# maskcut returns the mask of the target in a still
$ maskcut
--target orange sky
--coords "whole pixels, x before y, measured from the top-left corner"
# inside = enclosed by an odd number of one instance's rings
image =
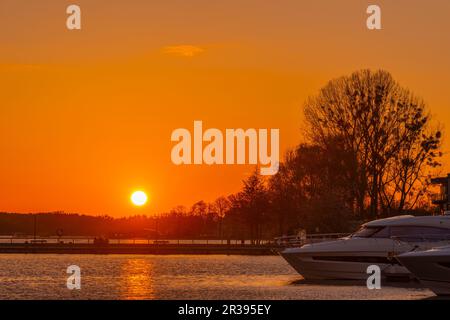
[[[182,127],[191,128],[194,120],[203,120],[204,127],[227,128],[279,128],[282,151],[301,141],[301,103],[332,78],[363,68],[383,68],[391,72],[395,78],[426,100],[435,118],[448,127],[450,123],[450,25],[448,0],[417,1],[405,0],[388,1],[332,0],[327,1],[193,0],[127,0],[64,1],[44,0],[0,0],[0,211],[30,212],[59,210],[117,216],[154,213],[180,204],[189,205],[201,199],[208,200],[237,191],[244,176],[254,169],[250,166],[174,166],[170,159],[172,130]],[[365,28],[366,6],[375,3],[381,6],[383,31],[370,31]],[[79,4],[82,10],[82,31],[68,31],[65,26],[67,4]],[[130,206],[129,195],[136,188],[149,192],[150,204],[142,209]]]

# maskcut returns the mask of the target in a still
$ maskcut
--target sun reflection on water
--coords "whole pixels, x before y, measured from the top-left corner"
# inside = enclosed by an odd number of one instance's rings
[[[122,293],[122,299],[154,299],[155,297],[154,289],[153,284],[153,266],[150,260],[142,259],[128,259],[123,265],[121,271],[121,278],[123,283],[121,283]]]

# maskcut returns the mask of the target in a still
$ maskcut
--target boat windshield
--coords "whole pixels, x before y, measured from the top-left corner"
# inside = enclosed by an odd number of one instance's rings
[[[364,238],[368,238],[372,237],[384,228],[385,227],[363,227],[359,229],[359,230],[352,234],[352,237]]]

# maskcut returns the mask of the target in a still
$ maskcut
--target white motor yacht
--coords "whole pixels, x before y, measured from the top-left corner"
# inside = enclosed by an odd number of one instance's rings
[[[393,257],[413,250],[425,250],[450,243],[450,216],[423,216],[419,217],[404,215],[369,222],[361,226],[359,230],[350,236],[333,241],[308,244],[295,248],[287,248],[280,253],[292,267],[306,279],[368,279],[367,268],[371,265],[376,265],[380,267],[383,276],[410,276],[410,272]]]
[[[399,255],[397,258],[401,263],[404,266],[425,286],[429,288],[437,295],[443,295],[450,296],[450,246],[444,246],[424,251],[410,252]]]

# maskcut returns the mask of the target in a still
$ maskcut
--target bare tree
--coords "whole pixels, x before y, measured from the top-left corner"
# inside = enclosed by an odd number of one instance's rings
[[[219,232],[219,236],[222,240],[223,236],[223,220],[226,214],[230,207],[230,202],[226,197],[222,196],[221,196],[214,201],[213,205],[216,211],[218,216]]]
[[[259,175],[259,170],[257,167],[254,172],[245,180],[243,181],[244,185],[239,197],[241,206],[241,213],[244,214],[244,220],[248,228],[252,242],[258,242],[262,239],[263,227],[266,222],[267,213],[269,204],[267,190],[263,177]]]
[[[353,187],[354,195],[360,211],[364,209],[365,197],[370,197],[370,218],[378,216],[380,206],[386,202],[386,196],[388,181],[399,174],[388,173],[388,170],[398,170],[398,166],[392,164],[404,152],[407,145],[416,146],[421,145],[421,135],[429,124],[429,117],[425,110],[425,105],[423,101],[415,96],[408,90],[400,86],[387,71],[378,71],[362,70],[347,76],[330,81],[320,92],[317,96],[309,99],[305,104],[304,111],[306,119],[308,139],[328,150],[332,147],[337,138],[343,142],[344,148],[353,154],[355,165],[349,175],[354,180]],[[415,177],[420,173],[409,168],[407,174]],[[412,188],[405,187],[404,191],[405,197],[411,192]],[[434,137],[439,140],[440,136],[435,133]],[[410,182],[416,180],[409,178]],[[426,154],[431,155],[427,150]]]
[[[433,169],[440,166],[439,158],[443,155],[439,149],[441,145],[441,132],[436,130],[431,134],[426,134],[420,131],[416,132],[420,137],[414,137],[405,142],[396,156],[390,163],[385,173],[385,178],[381,187],[383,207],[388,214],[392,210],[399,213],[406,209],[412,209],[420,199],[428,194],[427,190],[430,186],[430,176]]]

